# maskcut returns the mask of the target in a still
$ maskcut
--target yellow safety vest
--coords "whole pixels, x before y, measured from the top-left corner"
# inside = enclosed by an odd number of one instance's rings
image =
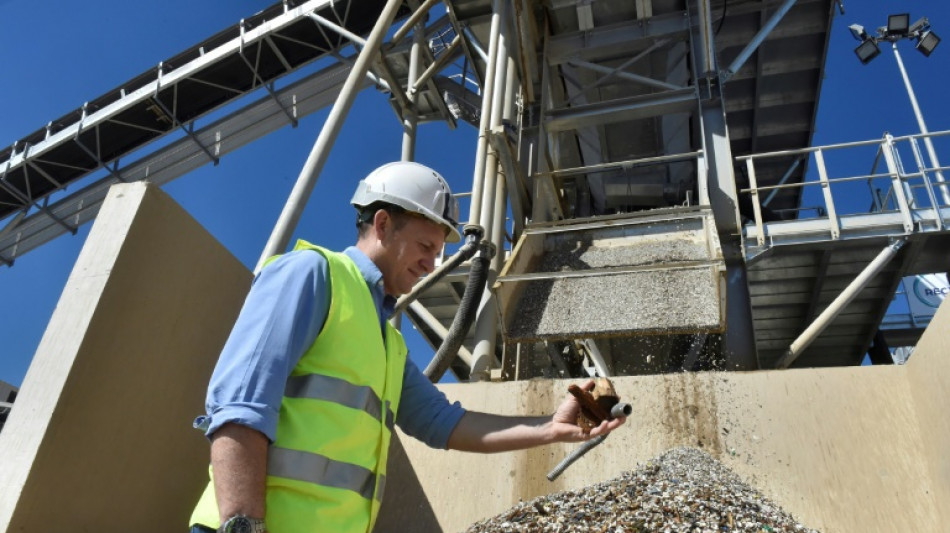
[[[330,251],[299,240],[294,250],[308,249],[319,252],[328,259],[332,293],[329,311],[322,331],[291,372],[282,400],[275,443],[269,447],[266,485],[266,522],[269,533],[338,532],[369,532],[375,523],[385,486],[387,459],[392,430],[401,395],[407,349],[400,332],[387,323],[385,343],[381,332],[377,312],[366,282],[355,263],[343,254]],[[217,528],[219,524],[212,479],[193,513],[191,523]]]

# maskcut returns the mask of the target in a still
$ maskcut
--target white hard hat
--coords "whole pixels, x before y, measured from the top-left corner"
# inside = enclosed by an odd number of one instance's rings
[[[457,229],[459,206],[444,178],[436,171],[426,166],[413,162],[392,162],[384,165],[376,169],[360,182],[351,202],[358,209],[367,207],[378,202],[396,205],[410,212],[417,213],[449,229],[446,242],[452,243],[461,241],[461,235]]]

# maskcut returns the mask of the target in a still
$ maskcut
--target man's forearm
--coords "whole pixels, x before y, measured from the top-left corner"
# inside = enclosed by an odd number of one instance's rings
[[[448,448],[461,451],[489,453],[524,449],[557,441],[556,436],[551,430],[551,417],[512,417],[469,411],[461,419],[449,437]]]
[[[223,522],[232,516],[239,514],[255,518],[263,518],[265,513],[265,487],[268,440],[262,433],[241,425],[230,423],[224,425],[213,434],[211,448],[211,459],[215,491],[220,517]]]

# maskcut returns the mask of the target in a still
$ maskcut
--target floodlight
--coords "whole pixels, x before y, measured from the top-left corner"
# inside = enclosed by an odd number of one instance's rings
[[[929,19],[925,16],[916,21],[909,27],[908,32],[909,35],[913,36],[917,34],[917,32],[926,31],[930,29]]]
[[[856,40],[861,41],[866,40],[868,36],[863,26],[859,24],[853,24],[848,27],[852,35]]]
[[[865,39],[855,50],[855,52],[862,64],[866,64],[878,55],[880,54],[880,50],[876,42],[871,39]]]
[[[892,36],[894,35],[903,36],[907,34],[910,24],[910,16],[907,12],[902,14],[890,15],[888,16],[887,35]]]
[[[926,56],[929,57],[933,51],[940,42],[940,38],[932,31],[926,31],[920,36],[916,46],[917,49]]]

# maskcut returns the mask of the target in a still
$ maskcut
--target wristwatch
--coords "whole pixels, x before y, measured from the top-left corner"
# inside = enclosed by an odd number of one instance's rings
[[[242,515],[235,515],[230,518],[218,528],[218,533],[266,533],[265,520],[257,518],[252,518]]]

